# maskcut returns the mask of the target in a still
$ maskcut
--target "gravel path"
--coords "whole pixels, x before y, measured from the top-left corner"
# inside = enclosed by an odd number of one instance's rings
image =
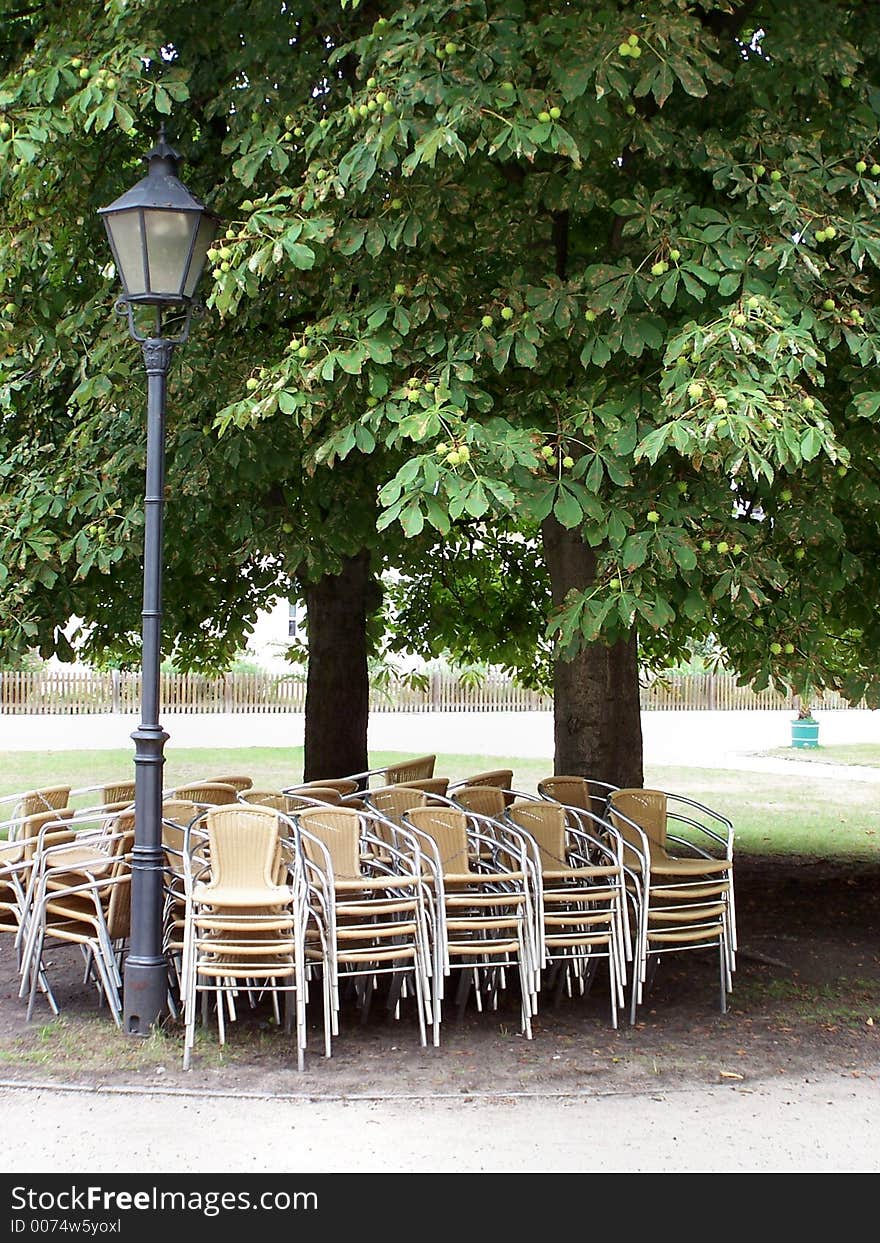
[[[498,1098],[479,1093],[447,1100],[441,1096],[329,1100],[173,1092],[153,1092],[0,1087],[0,1105],[7,1133],[17,1138],[5,1148],[3,1167],[7,1173],[49,1173],[68,1167],[73,1153],[77,1172],[182,1172],[224,1170],[231,1173],[496,1172],[666,1172],[880,1172],[880,1078],[851,1079],[842,1076],[763,1083],[750,1088],[720,1086],[657,1091],[646,1094],[515,1095]]]

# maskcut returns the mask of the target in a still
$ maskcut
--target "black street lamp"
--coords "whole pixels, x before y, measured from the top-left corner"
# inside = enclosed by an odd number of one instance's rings
[[[131,337],[142,343],[148,386],[143,587],[141,723],[131,736],[135,743],[135,835],[131,881],[131,932],[124,974],[123,1030],[130,1035],[148,1036],[166,1009],[168,981],[162,930],[163,877],[162,818],[164,746],[168,736],[159,723],[163,539],[165,407],[167,376],[175,346],[187,340],[197,285],[220,220],[192,195],[176,176],[181,158],[165,141],[164,129],[157,144],[144,158],[149,168],[144,178],[99,213],[104,222],[124,291],[116,310],[127,317]],[[139,330],[134,312],[143,306],[151,316],[154,328],[148,335]],[[171,336],[165,333],[162,317],[171,310],[183,323]]]

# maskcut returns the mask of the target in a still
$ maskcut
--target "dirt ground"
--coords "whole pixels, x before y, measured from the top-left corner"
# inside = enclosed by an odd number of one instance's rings
[[[531,1042],[520,1036],[517,998],[512,996],[495,1011],[478,1013],[472,1002],[460,1013],[452,1006],[445,1011],[440,1048],[421,1048],[413,1015],[407,1009],[395,1020],[377,1000],[366,1022],[347,1009],[330,1060],[322,1057],[320,1022],[312,1019],[305,1073],[298,1072],[290,1040],[276,1025],[267,1006],[240,1014],[221,1050],[213,1022],[198,1038],[191,1070],[182,1071],[181,1025],[170,1019],[164,1030],[146,1041],[124,1036],[113,1025],[91,986],[84,987],[76,951],[59,950],[48,968],[62,1012],[55,1020],[42,997],[29,1023],[20,999],[10,937],[0,943],[0,1082],[128,1085],[328,1099],[408,1097],[533,1096],[643,1091],[666,1086],[763,1082],[783,1075],[808,1081],[812,1075],[829,1073],[854,1078],[880,1076],[880,860],[847,865],[811,859],[757,859],[739,855],[736,879],[740,950],[728,1013],[719,1013],[715,955],[702,952],[665,959],[633,1027],[624,1018],[617,1032],[611,1028],[605,978],[599,973],[588,998],[544,997]]]

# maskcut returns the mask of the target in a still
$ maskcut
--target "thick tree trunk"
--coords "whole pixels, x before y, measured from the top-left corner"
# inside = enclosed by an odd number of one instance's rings
[[[366,550],[346,560],[339,575],[327,575],[305,587],[309,655],[305,715],[304,780],[343,776],[368,768],[367,734],[369,711],[369,690],[366,630],[368,613],[375,607],[376,586],[370,570],[370,554]]]
[[[554,773],[584,776],[619,786],[643,786],[643,757],[639,693],[637,636],[634,630],[627,640],[610,647],[596,642],[579,651],[571,660],[557,659],[554,669]],[[542,525],[544,556],[550,574],[553,605],[561,605],[569,590],[588,590],[595,576],[596,555],[577,531],[564,528],[551,515]]]

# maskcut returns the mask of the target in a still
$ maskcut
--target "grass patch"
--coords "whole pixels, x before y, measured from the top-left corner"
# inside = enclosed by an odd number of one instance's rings
[[[765,1007],[772,1011],[774,1022],[788,1024],[809,1024],[863,1027],[869,1019],[876,1020],[880,1010],[880,984],[877,980],[840,978],[834,985],[802,982],[775,977],[764,981],[752,980],[736,982],[736,1009],[745,1013]]]
[[[771,855],[842,856],[877,859],[880,848],[880,832],[877,821],[877,790],[874,784],[828,780],[817,763],[815,778],[800,773],[789,775],[671,766],[647,766],[645,784],[683,793],[709,805],[733,821],[737,851]],[[41,785],[69,784],[75,789],[133,776],[133,754],[127,750],[84,751],[6,752],[0,783],[0,797]],[[248,774],[259,788],[277,788],[302,781],[303,748],[268,748],[180,749],[168,746],[164,776],[167,789],[187,781],[230,773]],[[538,780],[551,773],[552,765],[548,760],[494,755],[438,754],[435,772],[455,780],[485,769],[513,768],[515,788],[534,794]],[[375,752],[369,759],[374,768],[411,757],[412,752]],[[871,750],[871,748],[828,748],[835,751]],[[87,794],[75,801],[81,806],[90,802]]]
[[[0,1048],[0,1065],[29,1066],[51,1066],[53,1070],[76,1072],[98,1072],[109,1069],[115,1070],[138,1071],[178,1062],[180,1057],[180,1041],[176,1035],[157,1028],[147,1038],[134,1040],[120,1031],[108,1018],[106,1010],[84,1018],[69,1018],[62,1014],[42,1024],[36,1024],[24,1035],[11,1039],[5,1047]]]
[[[820,745],[816,748],[797,748],[791,747],[777,748],[757,753],[762,756],[775,758],[804,760],[820,764],[864,766],[873,766],[880,767],[880,744],[839,744],[827,746]]]

